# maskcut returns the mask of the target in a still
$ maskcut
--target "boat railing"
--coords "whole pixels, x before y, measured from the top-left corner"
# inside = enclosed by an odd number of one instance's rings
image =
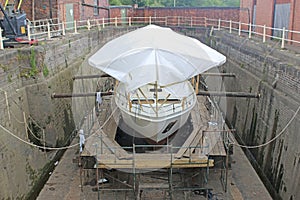
[[[165,103],[158,104],[158,108],[156,111],[156,106],[152,106],[149,102],[144,104],[140,103],[136,104],[132,104],[132,102],[128,100],[128,98],[124,95],[120,93],[116,93],[116,102],[119,106],[125,110],[138,115],[146,117],[165,117],[171,115],[177,114],[178,113],[189,109],[194,105],[196,100],[195,97],[194,93],[192,93],[186,97],[181,99],[180,101]]]

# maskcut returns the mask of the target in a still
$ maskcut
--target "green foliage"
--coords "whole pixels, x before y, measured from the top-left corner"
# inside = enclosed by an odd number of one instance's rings
[[[8,69],[8,65],[0,64],[0,68],[2,68],[4,72],[7,72],[9,68]]]
[[[32,168],[28,161],[28,159],[26,159],[26,172],[29,177],[29,178],[32,182],[31,181],[31,185],[35,185],[33,184],[37,181],[38,175],[37,171]]]
[[[138,4],[139,7],[149,6],[154,7],[162,7],[160,6],[167,7],[171,7],[175,5],[178,7],[209,7],[213,6],[228,7],[239,7],[240,3],[240,0],[110,0],[110,5],[129,5]]]
[[[110,0],[110,5],[122,5],[122,4],[121,0]]]
[[[12,75],[10,74],[9,73],[7,77],[8,81],[8,82],[12,82]]]
[[[44,65],[43,69],[43,73],[44,77],[47,77],[49,75],[49,71],[46,65]]]
[[[31,48],[30,59],[30,63],[31,69],[29,73],[30,78],[31,77],[37,74],[38,72],[37,66],[36,63],[36,55],[34,49],[35,48]]]

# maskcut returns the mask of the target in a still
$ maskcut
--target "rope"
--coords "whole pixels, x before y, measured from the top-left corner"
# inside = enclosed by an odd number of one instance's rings
[[[71,148],[76,146],[80,144],[79,143],[72,145],[64,147],[47,147],[36,145],[26,141],[21,138],[17,136],[9,130],[5,128],[5,127],[0,124],[0,127],[5,131],[15,138],[26,144],[30,145],[30,146],[44,149],[51,150],[61,150]]]
[[[232,143],[235,145],[240,147],[245,148],[251,149],[258,148],[265,146],[273,142],[274,141],[283,134],[288,127],[296,117],[296,116],[298,113],[300,109],[300,105],[298,108],[291,119],[290,120],[277,136],[276,136],[267,142],[266,143],[254,146],[250,146],[242,145],[236,143]]]
[[[0,127],[9,134],[20,141],[24,143],[33,147],[40,148],[46,150],[62,150],[71,148],[75,147],[79,145],[79,143],[74,144],[69,146],[61,147],[49,147],[36,145],[24,140],[24,139],[21,138],[17,136],[9,130],[0,124]],[[103,124],[104,125],[100,126],[100,129],[102,129],[109,120],[110,118],[114,113],[117,109],[116,107],[115,109],[108,118]],[[94,134],[90,135],[87,139],[87,140],[93,135]]]
[[[113,115],[117,109],[117,106],[112,112],[105,122],[98,128],[104,133],[102,129]],[[86,140],[87,140],[92,136],[96,134],[98,132],[95,132],[93,133],[89,136],[88,137]],[[99,125],[100,125],[99,119],[98,121]]]
[[[14,113],[10,111],[9,113],[10,113],[12,117],[13,115],[13,117],[18,123],[23,124],[26,122],[18,120],[16,116],[14,115],[16,114],[12,114]]]

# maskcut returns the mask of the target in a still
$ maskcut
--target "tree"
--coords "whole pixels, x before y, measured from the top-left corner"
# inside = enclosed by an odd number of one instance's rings
[[[110,5],[122,5],[122,4],[121,0],[109,0]]]

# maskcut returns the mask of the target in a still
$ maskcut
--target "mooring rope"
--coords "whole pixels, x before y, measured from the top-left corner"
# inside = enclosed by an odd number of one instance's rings
[[[78,143],[71,145],[63,147],[50,147],[37,145],[29,142],[19,137],[15,134],[13,133],[9,130],[0,124],[0,127],[9,134],[20,141],[24,143],[33,147],[40,148],[46,150],[62,150],[71,148],[75,147],[79,145],[79,143]],[[116,107],[115,109],[108,118],[100,127],[99,129],[101,130],[109,120],[110,118],[114,113],[117,109]],[[93,134],[89,136],[86,140],[88,140]]]
[[[273,138],[267,142],[263,144],[252,146],[242,145],[235,143],[232,144],[238,146],[242,148],[246,148],[250,149],[259,148],[267,145],[273,142],[274,141],[283,134],[288,127],[296,117],[300,109],[300,105],[292,117],[286,125],[280,132],[280,133]]]

